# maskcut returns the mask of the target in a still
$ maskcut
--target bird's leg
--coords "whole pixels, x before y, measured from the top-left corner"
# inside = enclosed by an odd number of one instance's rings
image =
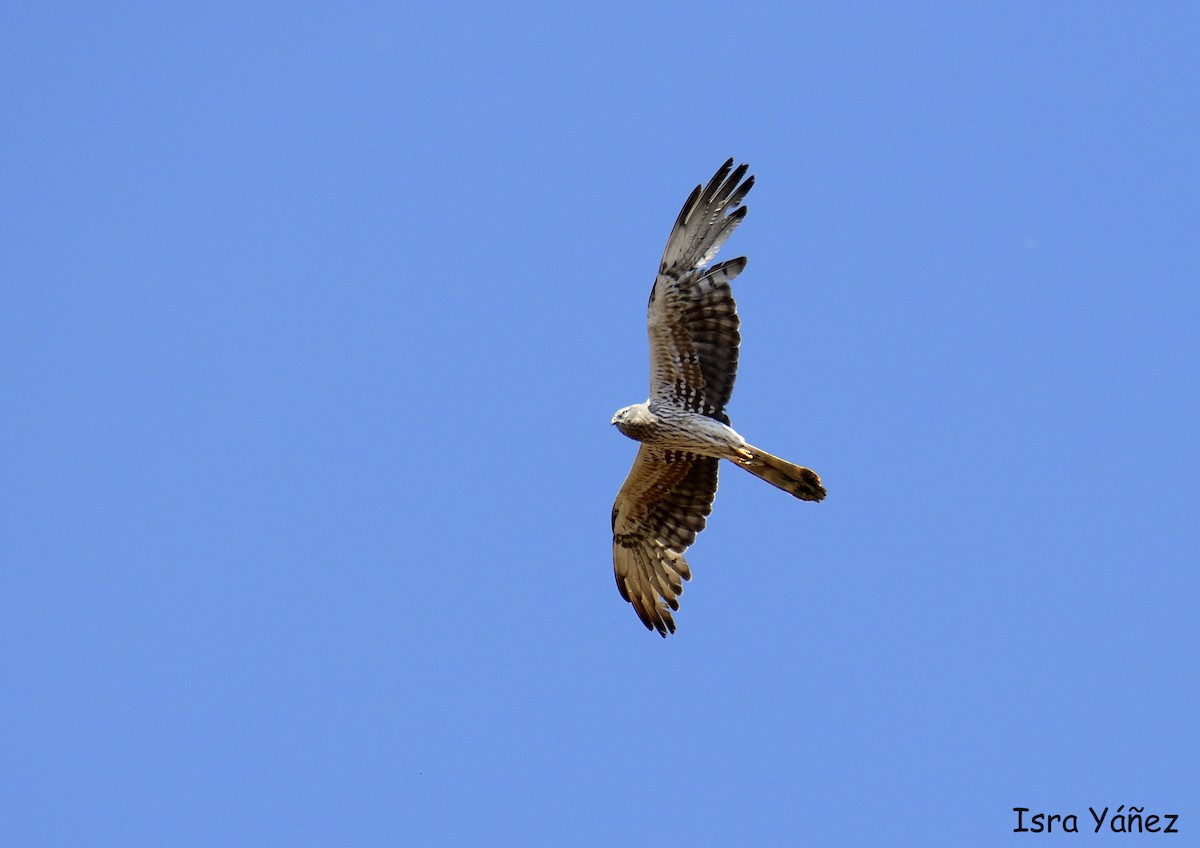
[[[748,465],[752,463],[754,459],[753,453],[745,448],[734,448],[737,455],[735,462],[736,461],[744,465]]]

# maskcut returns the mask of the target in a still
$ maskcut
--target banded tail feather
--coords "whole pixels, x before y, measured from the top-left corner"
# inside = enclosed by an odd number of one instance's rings
[[[809,501],[822,501],[826,496],[826,492],[817,473],[805,467],[798,466],[758,448],[748,445],[744,450],[750,457],[736,463],[749,472],[799,499]]]

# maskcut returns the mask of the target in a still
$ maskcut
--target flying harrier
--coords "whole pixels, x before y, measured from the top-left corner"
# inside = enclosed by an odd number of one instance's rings
[[[641,442],[633,467],[617,496],[612,513],[615,577],[622,597],[631,603],[644,625],[665,637],[676,630],[672,615],[691,572],[683,554],[706,524],[717,489],[718,461],[722,457],[802,500],[819,501],[827,495],[817,474],[752,446],[732,428],[725,407],[730,398],[736,373],[740,340],[739,320],[729,283],[745,268],[745,256],[706,267],[748,211],[741,204],[754,183],[754,176],[743,179],[749,166],[743,164],[734,169],[732,158],[723,164],[705,187],[697,186],[684,204],[669,237],[648,304],[651,378],[648,401],[620,409],[611,420],[626,436]]]

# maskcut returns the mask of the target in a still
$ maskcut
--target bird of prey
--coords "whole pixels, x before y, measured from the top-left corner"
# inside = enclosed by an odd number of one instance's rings
[[[720,167],[706,186],[697,186],[684,204],[670,234],[649,299],[650,388],[648,401],[620,409],[611,420],[623,434],[641,443],[631,471],[617,495],[612,514],[615,580],[623,598],[630,603],[645,626],[665,637],[676,630],[671,611],[678,610],[678,598],[691,574],[683,555],[706,524],[717,489],[719,459],[727,460],[802,500],[819,501],[827,495],[817,474],[750,445],[731,426],[726,410],[736,375],[740,342],[739,319],[729,283],[746,267],[745,256],[708,265],[748,210],[741,204],[755,181],[746,164],[734,168],[732,158]]]

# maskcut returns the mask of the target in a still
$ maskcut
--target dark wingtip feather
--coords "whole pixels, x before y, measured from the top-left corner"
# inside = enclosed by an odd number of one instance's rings
[[[682,226],[696,206],[698,198],[703,190],[703,186],[697,184],[683,205],[677,218],[673,229]]]
[[[751,175],[731,196],[728,205],[735,206],[741,203],[755,184],[755,176]]]
[[[615,582],[623,599],[627,602],[632,602],[631,598],[624,579],[621,575],[617,574]]]
[[[734,190],[745,175],[749,168],[748,163],[744,163],[732,171],[724,182],[720,193],[730,197],[732,203],[732,194]]]
[[[703,197],[703,201],[706,205],[719,195],[726,182],[726,178],[733,166],[734,159],[731,157],[719,168],[704,188]]]

